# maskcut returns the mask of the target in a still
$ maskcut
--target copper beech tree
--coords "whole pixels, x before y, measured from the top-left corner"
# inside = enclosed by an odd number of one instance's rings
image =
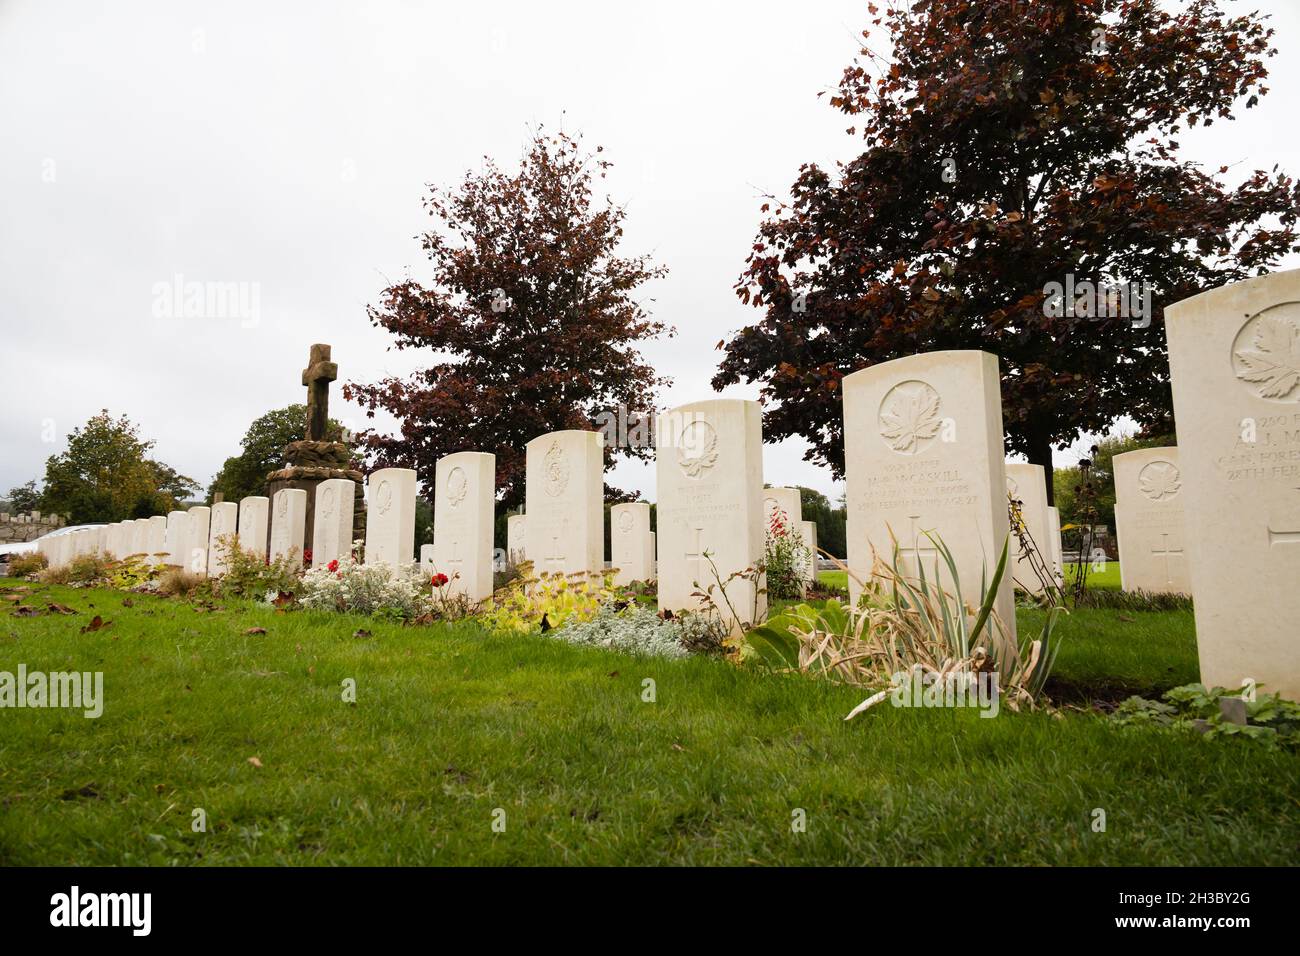
[[[526,442],[552,430],[598,428],[620,409],[652,410],[657,389],[666,383],[639,354],[640,343],[672,331],[651,317],[634,295],[643,284],[667,273],[647,256],[619,256],[625,210],[608,199],[595,200],[592,189],[610,166],[600,148],[588,153],[576,136],[535,132],[517,172],[506,173],[489,160],[453,191],[431,187],[424,206],[437,225],[420,239],[434,270],[427,286],[409,279],[385,289],[380,306],[368,309],[371,323],[394,334],[393,348],[427,350],[431,363],[407,379],[389,378],[373,384],[346,383],[343,395],[360,403],[371,418],[381,408],[400,420],[400,434],[387,436],[371,429],[357,437],[376,465],[412,467],[429,481],[440,456],[468,449],[496,454],[497,488],[506,507],[523,502]],[[617,452],[645,456],[647,447],[623,447]]]
[[[1153,430],[1173,431],[1162,306],[1211,287],[1265,272],[1295,246],[1298,189],[1278,171],[1238,171],[1236,186],[1225,183],[1226,167],[1210,172],[1179,156],[1179,131],[1228,119],[1239,100],[1249,109],[1263,93],[1272,32],[1258,14],[1228,17],[1214,0],[1191,0],[1180,13],[1165,12],[1156,0],[922,0],[871,12],[893,51],[886,60],[865,46],[829,100],[865,139],[865,152],[832,171],[805,164],[784,203],[770,199],[737,291],[742,300],[765,309],[765,318],[731,337],[713,383],[718,388],[744,380],[762,382],[765,438],[803,437],[812,444],[807,457],[844,472],[839,380],[857,369],[920,351],[983,348],[1001,359],[1004,420],[1009,448],[1050,469],[1053,449],[1126,416]],[[1084,295],[1085,283],[1114,284],[1134,293],[1132,315],[1116,300]]]

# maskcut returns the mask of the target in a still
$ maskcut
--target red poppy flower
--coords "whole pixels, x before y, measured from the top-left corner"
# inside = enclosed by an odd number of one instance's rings
[[[437,587],[441,587],[448,583],[448,578],[445,574],[437,573],[432,576],[431,581],[432,586]]]
[[[331,572],[338,572],[339,564],[337,559],[330,562],[327,566],[327,570]]]

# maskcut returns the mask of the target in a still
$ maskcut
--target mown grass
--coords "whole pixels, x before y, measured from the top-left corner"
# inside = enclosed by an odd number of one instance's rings
[[[26,603],[61,602],[78,614],[0,618],[0,670],[101,670],[107,705],[97,721],[66,710],[0,710],[0,862],[12,864],[1217,864],[1295,864],[1300,831],[1294,804],[1300,757],[1251,744],[1116,727],[1097,715],[1071,711],[979,718],[973,711],[876,708],[849,723],[841,718],[862,696],[851,688],[743,671],[717,660],[656,661],[570,646],[549,637],[493,637],[472,624],[411,629],[362,618],[234,605],[209,613],[179,602],[100,591],[48,588]],[[1123,649],[1144,639],[1180,682],[1195,661],[1183,624],[1134,626],[1106,612],[1077,612],[1066,622],[1060,672],[1082,679],[1113,659],[1110,676],[1156,680],[1161,667]],[[99,632],[79,632],[94,613],[113,623]],[[207,811],[207,833],[191,831],[193,809]],[[356,704],[341,700],[342,681],[356,680]],[[1106,811],[1106,832],[1091,829],[1096,807]],[[792,832],[792,818],[806,811],[807,832]],[[643,701],[647,680],[654,680],[655,702]]]

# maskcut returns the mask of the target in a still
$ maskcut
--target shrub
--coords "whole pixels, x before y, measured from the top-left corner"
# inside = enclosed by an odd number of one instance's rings
[[[375,615],[396,620],[411,621],[436,611],[428,579],[416,562],[395,568],[382,564],[366,565],[358,562],[349,555],[325,566],[311,569],[295,582],[299,601],[304,608],[319,609]]]
[[[211,592],[211,583],[208,578],[186,568],[176,567],[165,567],[157,579],[156,592],[163,596],[188,598]]]
[[[611,603],[622,594],[613,584],[613,575],[609,572],[576,573],[567,576],[557,573],[544,573],[535,578],[531,576],[532,564],[526,560],[520,566],[521,576],[495,594],[484,616],[484,623],[492,629],[509,633],[527,633],[536,629],[548,630],[572,621],[590,620],[598,613],[602,604]]]
[[[259,598],[269,591],[294,593],[297,589],[301,571],[296,562],[287,557],[280,557],[273,561],[268,558],[240,548],[237,534],[218,538],[218,546],[222,548],[226,566],[224,573],[215,581],[215,589],[220,595],[247,598]]]
[[[1197,730],[1209,737],[1235,736],[1252,738],[1272,747],[1281,746],[1300,747],[1300,705],[1275,694],[1259,693],[1254,701],[1244,701],[1246,723],[1242,724],[1226,719],[1220,704],[1221,700],[1240,697],[1240,690],[1231,692],[1219,686],[1209,690],[1202,684],[1189,684],[1169,691],[1163,695],[1164,703],[1133,696],[1120,703],[1109,719],[1120,725],[1152,725],[1169,727],[1180,730]]]
[[[107,572],[107,582],[109,586],[121,590],[133,590],[147,586],[158,579],[165,568],[142,556],[134,556],[112,563]]]
[[[41,553],[36,551],[26,554],[14,555],[9,562],[9,575],[16,577],[27,577],[38,573],[48,567],[48,559]]]
[[[808,580],[812,557],[810,550],[797,529],[791,523],[781,509],[773,509],[766,535],[765,565],[768,597],[776,599],[796,599],[802,596],[804,587]]]
[[[652,610],[634,602],[620,607],[613,604],[602,605],[594,617],[583,621],[574,621],[561,628],[549,631],[550,635],[574,644],[599,647],[631,653],[662,657],[686,657],[690,652],[683,643],[684,627],[681,619],[662,619]]]
[[[1009,541],[1004,543],[997,568],[981,595],[978,610],[965,604],[952,554],[937,535],[927,533],[948,570],[951,592],[936,581],[905,576],[896,544],[892,564],[878,560],[855,608],[831,599],[821,606],[804,604],[788,609],[745,634],[741,660],[760,661],[777,669],[795,671],[868,688],[875,692],[849,714],[846,719],[885,699],[899,675],[912,675],[911,679],[940,675],[972,678],[979,673],[996,672],[1002,697],[1014,711],[1021,704],[1034,705],[1050,673],[1058,646],[1053,638],[1060,607],[1050,609],[1037,640],[1026,637],[1018,647],[992,607],[1007,566]]]

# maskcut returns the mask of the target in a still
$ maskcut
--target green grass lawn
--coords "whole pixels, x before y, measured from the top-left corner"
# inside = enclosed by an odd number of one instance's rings
[[[568,645],[551,637],[494,637],[472,624],[415,628],[320,612],[286,613],[232,603],[212,613],[175,601],[103,591],[50,587],[26,603],[63,602],[78,614],[0,619],[0,670],[98,670],[104,672],[106,708],[98,720],[67,710],[0,710],[0,863],[15,864],[1100,864],[1296,864],[1300,833],[1296,796],[1300,756],[1240,740],[1210,740],[1168,731],[1118,728],[1097,715],[1074,710],[980,718],[973,711],[876,708],[847,723],[841,717],[864,696],[850,687],[744,671],[717,659],[650,660]],[[1065,619],[1058,677],[1074,691],[1121,685],[1164,687],[1196,678],[1190,615],[1080,611]],[[94,613],[113,623],[103,630],[80,633]],[[207,833],[191,831],[193,809],[206,811]],[[341,683],[356,680],[356,704],[341,700]],[[1106,812],[1106,832],[1091,830],[1095,807]],[[806,812],[807,832],[792,832],[792,814]],[[655,702],[642,701],[645,680],[655,682]],[[1038,612],[1023,611],[1020,625],[1031,627]]]

